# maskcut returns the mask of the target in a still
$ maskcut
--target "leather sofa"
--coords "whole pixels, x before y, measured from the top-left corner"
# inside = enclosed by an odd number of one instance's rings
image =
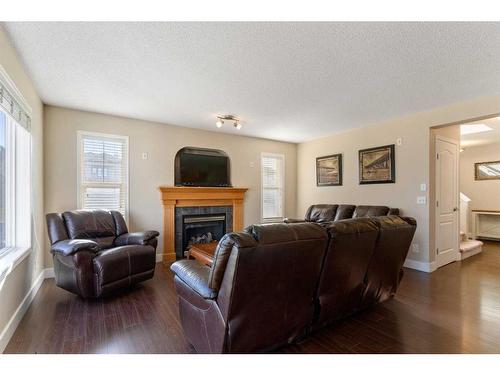
[[[136,283],[152,278],[154,274],[158,231],[150,231],[129,233],[124,219],[120,212],[103,210],[77,210],[61,213],[48,213],[46,218],[54,265],[55,281],[59,287],[85,298],[102,296],[116,290],[128,287]]]
[[[305,215],[304,219],[297,219],[285,218],[283,222],[287,223],[310,222],[323,223],[347,219],[351,218],[370,217],[393,215],[399,215],[399,208],[390,208],[386,206],[380,206],[360,205],[358,206],[346,204],[316,204],[309,207]]]
[[[241,233],[229,233],[222,238],[217,248],[212,266],[208,267],[194,260],[181,260],[173,263],[174,282],[179,299],[179,314],[186,338],[199,353],[232,353],[265,352],[293,342],[329,324],[389,298],[395,293],[402,276],[402,267],[416,228],[415,219],[395,216],[380,217],[342,220],[321,225],[312,223],[253,225]]]

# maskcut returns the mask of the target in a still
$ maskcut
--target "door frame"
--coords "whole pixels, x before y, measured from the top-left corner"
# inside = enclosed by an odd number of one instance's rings
[[[436,269],[450,263],[443,264],[439,264],[438,257],[438,238],[439,226],[439,210],[437,209],[438,199],[437,201],[438,183],[437,152],[437,145],[438,141],[442,141],[453,144],[456,148],[456,153],[457,157],[455,162],[456,174],[455,182],[456,190],[455,205],[457,209],[456,213],[457,217],[455,227],[455,238],[456,252],[455,261],[460,261],[460,253],[459,248],[460,244],[459,240],[460,236],[460,224],[459,219],[460,209],[459,205],[460,199],[460,185],[459,170],[460,166],[459,161],[460,147],[460,143],[457,143],[457,140],[436,134],[434,138],[434,149],[435,153],[434,158],[434,184],[435,198],[433,204],[435,205],[434,216],[434,224],[435,228],[434,243],[435,259]]]

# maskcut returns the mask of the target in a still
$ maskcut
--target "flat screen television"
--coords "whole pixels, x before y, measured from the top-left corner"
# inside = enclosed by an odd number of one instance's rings
[[[175,186],[192,186],[215,187],[227,187],[231,186],[230,177],[230,164],[229,157],[222,151],[218,150],[188,147],[185,147],[177,152],[175,160]]]

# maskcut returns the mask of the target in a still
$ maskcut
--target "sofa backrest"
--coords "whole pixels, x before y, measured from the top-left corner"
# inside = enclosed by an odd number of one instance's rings
[[[361,217],[372,217],[392,215],[399,215],[399,209],[395,208],[390,208],[386,206],[381,206],[359,205],[360,206],[345,204],[316,204],[309,207],[306,213],[304,220],[308,222],[313,222],[322,223]]]
[[[310,325],[314,315],[314,296],[322,263],[328,240],[327,233],[325,229],[314,223],[255,225],[248,228],[246,233],[228,234],[221,240],[221,244],[229,245],[232,249],[228,258],[226,252],[217,252],[214,263],[227,262],[216,301],[227,324],[226,350],[230,352],[251,352],[269,350],[278,345],[282,345],[304,333]]]
[[[96,241],[103,249],[111,247],[115,238],[120,235],[128,232],[126,224],[120,212],[116,211],[99,210],[83,210],[67,211],[61,214],[51,213],[46,216],[49,235],[50,240],[52,244],[65,239],[90,239]]]
[[[352,216],[353,218],[370,217],[386,216],[389,212],[390,208],[386,206],[374,206],[364,205],[360,205],[356,207]]]
[[[358,306],[364,291],[364,280],[368,266],[373,255],[379,233],[375,220],[368,218],[360,218],[331,222],[327,228],[330,239],[319,279],[318,294],[319,309],[318,324],[322,325],[327,324],[349,314]]]
[[[320,278],[318,290],[319,313],[316,319],[316,326],[325,325],[388,298],[396,292],[401,277],[402,267],[410,246],[416,227],[416,223],[414,219],[391,216],[380,216],[369,218],[360,218],[335,222],[330,224],[327,228],[330,238]]]
[[[46,220],[49,238],[51,245],[55,244],[57,242],[64,240],[69,239],[65,224],[61,214],[57,213],[50,213],[46,215]]]
[[[323,204],[319,204],[315,205],[311,205],[308,209],[305,216],[305,221],[310,222],[319,222],[317,223],[333,221],[335,218],[338,206],[339,205]]]
[[[340,204],[337,210],[337,212],[334,221],[343,220],[352,218],[353,213],[356,207],[355,205]]]
[[[416,229],[416,221],[412,218],[393,216],[375,218],[379,227],[379,234],[376,246],[365,277],[365,288],[361,303],[361,308],[363,308],[385,300],[391,297],[396,291],[399,285],[402,275],[401,271]]]

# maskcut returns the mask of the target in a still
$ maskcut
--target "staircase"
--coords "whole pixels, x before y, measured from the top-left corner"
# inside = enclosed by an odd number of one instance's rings
[[[460,236],[459,255],[459,259],[463,260],[469,257],[477,254],[481,252],[483,244],[481,241],[473,240],[469,240],[467,234],[465,234],[469,231],[468,218],[469,220],[470,211],[469,204],[470,206],[471,199],[467,196],[461,192],[460,195]]]
[[[463,260],[469,257],[477,254],[482,251],[483,242],[476,240],[469,240],[464,232],[460,230],[460,243],[459,250],[460,260]]]

